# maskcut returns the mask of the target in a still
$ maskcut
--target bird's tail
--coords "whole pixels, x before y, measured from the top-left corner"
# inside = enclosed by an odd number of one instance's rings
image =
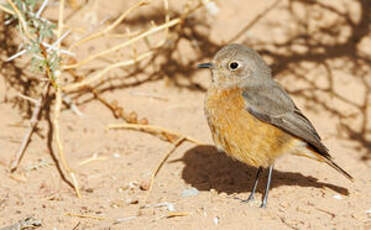
[[[311,159],[318,161],[323,162],[327,164],[333,168],[344,176],[348,179],[353,182],[353,177],[347,172],[334,162],[329,155],[324,156],[314,150],[310,148],[307,149],[310,151],[305,151],[305,153],[298,153],[294,155],[297,155],[304,156]]]
[[[331,159],[328,159],[324,157],[321,158],[325,158],[324,162],[326,163],[337,171],[339,172],[348,179],[353,182],[353,177],[347,172],[338,165]]]

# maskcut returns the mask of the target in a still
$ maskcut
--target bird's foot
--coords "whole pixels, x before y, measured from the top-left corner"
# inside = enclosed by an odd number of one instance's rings
[[[266,204],[268,203],[263,200],[262,205],[261,203],[260,208],[266,208]]]
[[[243,200],[241,200],[241,202],[246,203],[251,202],[249,201],[254,201],[255,199],[254,195],[252,192],[247,199]]]

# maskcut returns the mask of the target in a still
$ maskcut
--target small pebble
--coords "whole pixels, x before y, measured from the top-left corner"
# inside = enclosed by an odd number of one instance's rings
[[[187,189],[182,192],[182,197],[186,197],[195,196],[199,194],[200,193],[199,190],[198,190],[195,188],[189,188],[191,189]]]
[[[138,185],[138,183],[134,181],[135,182],[130,182],[128,183],[128,187],[131,189],[136,188]]]
[[[165,203],[160,203],[151,205],[147,205],[144,207],[162,207],[166,206],[168,210],[168,211],[173,212],[177,211],[176,210],[175,207],[173,203],[163,202]]]
[[[113,156],[115,158],[120,158],[122,156],[118,153],[114,153]]]
[[[139,203],[138,199],[132,198],[130,198],[126,200],[126,203],[129,204],[138,204]]]
[[[168,211],[172,212],[176,211],[175,208],[174,204],[170,203],[168,203],[167,207]]]
[[[142,181],[139,186],[139,187],[142,191],[146,191],[149,190],[150,186],[150,182],[148,181]]]
[[[334,197],[333,198],[338,200],[342,200],[343,198],[341,195],[337,194],[332,196]]]
[[[214,15],[218,14],[220,10],[218,6],[214,3],[216,2],[208,2],[204,0],[205,1],[203,1],[207,10],[210,14],[214,16]]]
[[[217,225],[219,222],[220,218],[217,216],[216,215],[213,219],[214,224]]]
[[[131,216],[127,217],[116,219],[114,223],[112,224],[117,224],[131,220],[135,219],[137,217],[135,216]]]

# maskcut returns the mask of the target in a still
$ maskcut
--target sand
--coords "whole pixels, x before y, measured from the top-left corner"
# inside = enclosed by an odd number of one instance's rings
[[[49,127],[48,121],[42,119],[17,172],[12,176],[7,169],[27,129],[28,121],[25,110],[17,105],[15,90],[9,84],[12,73],[4,63],[0,78],[0,227],[10,225],[27,216],[33,216],[43,221],[42,229],[371,229],[371,118],[371,68],[370,3],[366,1],[320,1],[327,6],[299,1],[244,1],[217,1],[219,12],[213,16],[201,10],[188,23],[188,35],[192,40],[183,39],[170,59],[164,59],[157,72],[152,70],[138,74],[138,79],[144,79],[152,72],[154,77],[142,84],[119,83],[126,71],[113,71],[109,76],[118,78],[100,95],[109,101],[115,100],[127,111],[135,111],[140,118],[147,118],[150,123],[193,137],[204,144],[183,143],[173,154],[164,165],[156,179],[147,207],[136,217],[138,209],[146,197],[146,187],[153,169],[171,147],[169,143],[153,135],[127,130],[106,130],[107,124],[119,124],[124,121],[115,118],[109,109],[88,94],[75,100],[84,116],[80,117],[66,107],[61,114],[61,128],[66,157],[81,185],[82,199],[78,199],[73,189],[63,181],[50,154],[47,144]],[[195,63],[206,61],[224,44],[236,36],[246,25],[246,30],[233,41],[246,44],[258,50],[272,67],[275,77],[290,93],[297,104],[314,124],[337,163],[349,172],[355,179],[353,184],[327,165],[294,156],[286,155],[276,161],[267,209],[259,208],[266,179],[259,184],[256,201],[248,204],[239,201],[248,197],[257,169],[232,160],[215,149],[203,112],[204,93],[210,82],[209,71],[195,69]],[[109,16],[116,16],[135,2],[114,0],[109,3],[90,1],[81,15],[91,13],[97,22],[70,13],[67,24],[78,27],[89,21],[91,25],[88,30],[96,31],[98,22]],[[130,18],[127,23],[134,27],[155,18],[160,23],[163,19],[156,16],[156,11],[162,4],[158,0],[157,7],[142,11],[142,16]],[[80,58],[112,45],[109,37],[89,43],[78,52]],[[49,7],[48,17],[56,18],[57,7]],[[180,3],[170,0],[170,9],[180,9]],[[93,156],[98,156],[97,160],[80,164]],[[123,23],[116,32],[125,31]],[[152,206],[163,202],[170,205]]]

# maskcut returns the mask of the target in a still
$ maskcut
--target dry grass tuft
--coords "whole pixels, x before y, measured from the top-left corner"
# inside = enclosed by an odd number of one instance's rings
[[[78,197],[81,198],[78,179],[75,173],[66,160],[60,122],[61,110],[65,109],[64,104],[68,105],[77,115],[82,115],[75,103],[81,96],[93,94],[95,99],[101,102],[111,110],[116,118],[121,118],[128,123],[140,126],[139,130],[146,131],[162,128],[148,125],[148,118],[138,119],[135,112],[125,113],[122,107],[106,101],[100,94],[107,90],[120,87],[112,85],[109,73],[119,69],[133,69],[128,78],[144,72],[143,64],[159,65],[157,60],[171,55],[176,49],[176,45],[184,34],[185,29],[190,26],[187,20],[198,10],[204,7],[210,1],[198,1],[190,0],[186,2],[181,12],[174,12],[169,9],[169,4],[167,0],[162,1],[162,9],[155,12],[154,19],[146,22],[141,21],[140,26],[136,26],[134,33],[130,28],[130,24],[125,25],[129,17],[134,18],[142,9],[157,4],[161,1],[138,1],[117,17],[98,31],[76,40],[70,39],[80,30],[69,23],[65,16],[72,11],[76,14],[83,14],[85,5],[79,5],[78,1],[68,1],[66,6],[64,0],[58,1],[58,18],[56,22],[43,16],[48,7],[53,7],[48,0],[41,1],[37,0],[28,1],[14,0],[7,0],[7,5],[0,5],[0,10],[6,14],[5,30],[13,31],[12,36],[18,38],[8,42],[9,46],[7,62],[11,63],[15,69],[21,71],[21,76],[31,82],[26,86],[23,81],[15,80],[10,83],[11,87],[17,92],[18,98],[15,102],[21,110],[25,109],[31,112],[30,123],[19,148],[10,167],[12,173],[17,170],[33,134],[37,129],[40,119],[49,120],[51,133],[48,147],[56,162],[62,177],[67,183],[73,187]],[[91,54],[84,58],[75,58],[85,44],[104,38],[121,39],[118,43]],[[197,143],[194,139],[179,134],[162,130],[160,135],[177,146],[179,139]],[[125,33],[117,34],[117,28],[123,25],[127,28]],[[92,63],[100,63],[99,67],[90,65]],[[147,81],[143,80],[135,83],[140,84]]]

